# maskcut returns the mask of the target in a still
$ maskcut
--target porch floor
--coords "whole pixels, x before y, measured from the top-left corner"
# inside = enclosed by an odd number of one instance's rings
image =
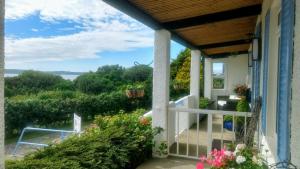
[[[160,158],[154,158],[147,161],[136,169],[195,169],[196,167],[197,162],[199,162],[200,161],[187,159],[174,157],[169,157],[167,158],[162,159]]]

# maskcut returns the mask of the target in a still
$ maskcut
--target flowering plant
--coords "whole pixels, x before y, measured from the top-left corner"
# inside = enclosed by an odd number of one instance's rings
[[[228,149],[224,148],[220,150],[214,150],[207,156],[209,157],[202,157],[200,158],[201,162],[197,164],[197,169],[204,169],[204,165],[205,163],[213,169],[263,169],[268,167],[264,164],[262,157],[258,154],[256,150],[249,148],[247,148],[245,144],[238,144],[235,149],[234,151],[226,150]]]
[[[237,85],[234,89],[234,92],[239,96],[246,96],[248,88],[249,87],[245,84],[241,84]]]

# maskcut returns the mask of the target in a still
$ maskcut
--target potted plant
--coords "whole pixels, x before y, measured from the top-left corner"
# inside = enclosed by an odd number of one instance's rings
[[[187,87],[183,84],[185,83],[179,80],[175,80],[173,83],[173,88],[176,90],[181,90],[186,88]]]
[[[225,115],[224,118],[223,122],[224,120],[223,124],[224,122],[223,127],[228,130],[232,130],[233,126],[233,122],[232,117],[231,115]]]
[[[127,85],[126,92],[127,97],[130,98],[134,98],[136,94],[136,91],[133,85]]]
[[[144,93],[145,95],[144,90],[144,85],[142,84],[138,84],[136,87],[136,89],[137,93],[136,91],[137,96],[135,97],[140,97],[138,98],[143,97],[144,97]]]
[[[249,87],[245,84],[239,84],[241,85],[237,85],[234,89],[234,92],[239,96],[246,96],[248,88]]]
[[[134,85],[127,85],[126,92],[127,97],[130,98],[137,98],[144,97],[144,85],[142,84],[136,84]]]

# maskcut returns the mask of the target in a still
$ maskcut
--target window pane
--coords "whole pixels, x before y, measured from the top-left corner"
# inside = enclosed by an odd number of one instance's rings
[[[213,75],[216,76],[224,75],[224,63],[213,63]]]
[[[225,83],[224,74],[224,63],[213,63],[213,88],[216,89],[224,89],[224,81]]]
[[[214,77],[213,80],[213,88],[216,89],[224,89],[224,78],[220,78]]]

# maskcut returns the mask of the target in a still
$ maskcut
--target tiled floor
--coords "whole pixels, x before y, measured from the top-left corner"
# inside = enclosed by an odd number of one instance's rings
[[[162,159],[156,158],[152,158],[154,159],[149,160],[137,168],[138,169],[195,169],[198,161],[196,160],[190,160],[181,158],[169,157],[168,158]]]

